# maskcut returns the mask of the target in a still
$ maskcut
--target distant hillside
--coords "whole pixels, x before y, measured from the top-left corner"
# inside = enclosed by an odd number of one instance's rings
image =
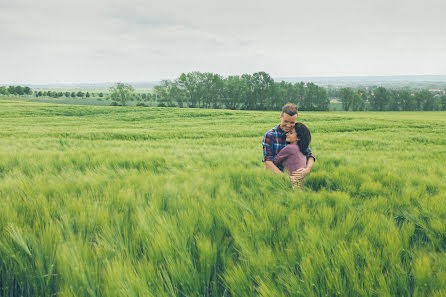
[[[351,76],[329,77],[291,77],[275,78],[276,81],[285,81],[294,83],[297,82],[311,82],[323,86],[333,85],[331,86],[360,86],[383,85],[391,86],[392,85],[431,85],[446,84],[446,75],[402,75],[400,76]]]
[[[293,83],[300,82],[312,82],[318,85],[326,87],[330,86],[337,87],[379,86],[392,87],[425,87],[440,86],[446,88],[446,75],[403,75],[399,76],[349,76],[327,77],[277,77],[273,78],[276,82],[284,81]],[[33,89],[75,89],[90,90],[107,89],[116,84],[116,82],[106,82],[102,83],[84,83],[62,84],[25,84],[22,86],[27,86]],[[146,88],[152,88],[161,82],[156,81],[149,82],[127,82],[135,88],[137,89]]]

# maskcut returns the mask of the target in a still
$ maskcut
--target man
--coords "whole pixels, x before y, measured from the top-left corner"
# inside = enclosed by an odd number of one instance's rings
[[[294,126],[298,117],[297,112],[297,106],[291,103],[289,103],[283,106],[280,118],[281,122],[279,125],[266,132],[262,141],[263,151],[263,161],[266,168],[279,174],[283,174],[283,168],[276,166],[273,162],[274,157],[286,146],[286,135]],[[310,149],[308,147],[306,167],[297,170],[292,173],[292,175],[297,181],[303,178],[310,172],[315,160],[315,158]]]

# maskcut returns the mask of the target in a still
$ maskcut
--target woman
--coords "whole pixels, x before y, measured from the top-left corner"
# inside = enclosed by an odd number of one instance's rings
[[[299,188],[303,189],[302,183],[303,179],[296,180],[291,174],[295,171],[301,168],[305,168],[307,160],[306,154],[311,141],[311,134],[308,128],[302,123],[298,122],[287,134],[286,140],[289,144],[284,147],[275,157],[273,161],[276,166],[280,165],[288,172],[292,181],[293,187],[295,187],[296,183],[299,185]]]

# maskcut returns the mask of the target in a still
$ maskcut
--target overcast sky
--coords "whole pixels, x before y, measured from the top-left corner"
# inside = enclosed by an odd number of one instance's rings
[[[56,0],[0,0],[0,84],[39,83],[86,83],[123,81],[128,82],[156,81],[176,78],[183,72],[199,71],[219,73],[223,76],[264,71],[275,77],[446,74],[446,0],[336,0],[300,1],[186,0],[143,1],[131,0],[78,0],[74,1]]]

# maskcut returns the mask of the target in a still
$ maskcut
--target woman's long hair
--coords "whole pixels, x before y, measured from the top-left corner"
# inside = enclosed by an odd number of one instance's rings
[[[299,139],[297,144],[299,148],[300,151],[305,155],[307,154],[307,150],[311,142],[311,135],[310,131],[303,123],[297,122],[294,127],[296,134],[298,138]]]

